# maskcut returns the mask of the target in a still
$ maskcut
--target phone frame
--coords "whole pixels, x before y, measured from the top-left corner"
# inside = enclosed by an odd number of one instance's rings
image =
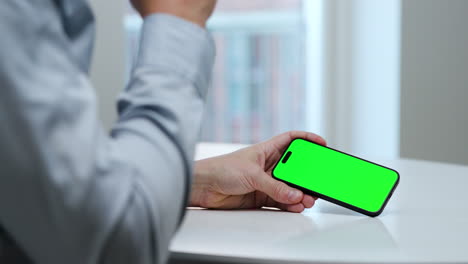
[[[393,194],[400,181],[400,175],[397,171],[393,169],[359,157],[355,156],[333,148],[326,146],[321,145],[317,143],[306,139],[300,138],[296,138],[291,141],[281,155],[279,159],[274,166],[271,173],[272,177],[276,179],[302,191],[307,194],[317,197],[341,206],[363,214],[372,217],[378,216],[382,213],[386,206],[389,200]],[[359,159],[390,170],[394,171],[397,175],[397,179],[395,183],[386,198],[380,209],[376,212],[368,211],[350,204],[322,194],[292,183],[281,179],[275,176],[274,172],[276,168],[281,162],[284,156],[293,142],[298,139],[306,141],[320,146],[340,153],[346,155]]]

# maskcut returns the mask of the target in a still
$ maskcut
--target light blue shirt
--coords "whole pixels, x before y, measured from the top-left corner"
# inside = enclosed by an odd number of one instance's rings
[[[167,260],[169,243],[181,219],[188,198],[195,144],[198,138],[205,96],[210,82],[214,56],[214,44],[207,31],[194,24],[169,15],[159,14],[148,16],[144,22],[139,56],[128,86],[121,94],[118,101],[119,118],[109,135],[98,120],[96,95],[88,76],[94,33],[93,16],[85,0],[1,0],[0,5],[0,225],[8,235],[0,234],[0,263],[3,245],[10,243],[6,237],[10,237],[18,249],[34,263],[54,264],[129,263],[162,263]]]

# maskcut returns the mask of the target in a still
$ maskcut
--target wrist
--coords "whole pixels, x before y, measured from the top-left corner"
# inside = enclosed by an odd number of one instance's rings
[[[203,197],[206,189],[208,189],[209,183],[211,176],[212,170],[210,167],[210,163],[208,159],[196,161],[194,165],[193,180],[191,188],[190,198],[189,202],[189,206],[194,207],[203,207]]]
[[[134,3],[141,3],[143,0],[132,0],[136,9],[140,14],[143,18],[150,15],[157,13],[162,13],[175,16],[187,21],[195,24],[201,27],[205,27],[206,23],[214,8],[214,4],[213,0],[194,1],[192,0],[188,1],[184,0],[170,0],[166,1],[158,0],[152,0],[153,2],[139,5]]]

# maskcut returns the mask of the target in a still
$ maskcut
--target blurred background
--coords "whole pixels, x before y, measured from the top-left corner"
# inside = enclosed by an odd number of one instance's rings
[[[324,136],[332,147],[368,158],[411,158],[464,164],[468,164],[468,17],[468,1],[462,0],[268,0],[219,0],[217,9],[207,26],[213,35],[217,46],[217,55],[212,88],[209,95],[200,140],[210,142],[255,143],[287,130],[308,130]],[[106,0],[91,0],[97,17],[97,40],[92,71],[92,79],[100,99],[100,115],[107,128],[116,120],[115,99],[126,83],[137,53],[139,34],[142,21],[125,0],[114,4],[110,9]]]
[[[307,30],[305,26],[303,0],[261,0],[253,1],[245,0],[235,1],[223,0],[218,3],[215,15],[209,20],[208,29],[212,32],[217,48],[217,56],[212,87],[209,94],[201,136],[202,141],[245,143],[255,143],[269,138],[279,133],[293,128],[302,130],[307,129],[305,116],[306,108],[306,49],[305,45]],[[127,31],[128,65],[132,65],[138,45],[141,18],[128,6],[125,23]]]

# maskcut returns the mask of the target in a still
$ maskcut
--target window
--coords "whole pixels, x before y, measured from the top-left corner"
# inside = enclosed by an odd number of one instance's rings
[[[380,2],[370,1],[284,0],[219,0],[217,10],[208,24],[217,44],[217,57],[212,88],[209,95],[201,135],[202,141],[244,143],[254,143],[291,129],[311,131],[325,137],[330,146],[357,155],[397,158],[399,151],[399,99],[400,13],[401,9],[399,0]],[[128,36],[128,66],[132,63],[137,46],[141,21],[129,6],[125,24]]]
[[[215,142],[254,143],[267,139],[279,133],[293,129],[305,130],[308,126],[306,116],[307,111],[306,80],[306,38],[303,14],[303,5],[301,0],[230,0],[220,0],[215,13],[208,23],[208,29],[212,32],[217,48],[217,55],[212,86],[207,101],[201,133],[201,140]],[[128,62],[132,66],[138,43],[141,20],[129,8],[126,24],[129,51]]]

